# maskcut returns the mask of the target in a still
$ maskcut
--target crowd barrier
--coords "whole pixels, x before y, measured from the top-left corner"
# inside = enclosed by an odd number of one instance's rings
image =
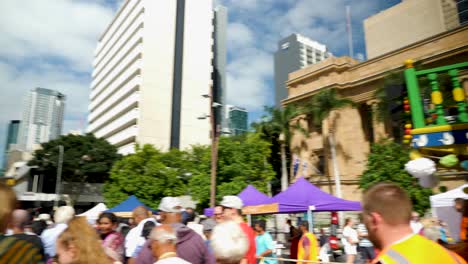
[[[328,262],[316,261],[308,260],[310,261],[302,260],[293,259],[283,258],[266,257],[262,257],[264,258],[261,258],[259,263],[262,264],[264,263],[264,260],[275,260],[279,262],[297,262],[306,263],[323,264],[344,264],[341,262]]]

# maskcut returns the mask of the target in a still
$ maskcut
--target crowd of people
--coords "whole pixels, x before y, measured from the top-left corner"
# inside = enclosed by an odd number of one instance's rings
[[[215,209],[213,217],[197,223],[193,210],[183,208],[179,199],[175,197],[165,197],[160,201],[157,216],[143,206],[133,209],[131,221],[125,224],[114,214],[105,212],[100,215],[95,225],[91,225],[85,217],[76,216],[73,207],[67,206],[60,207],[54,212],[53,219],[46,215],[40,215],[31,223],[29,212],[18,208],[14,191],[4,184],[0,184],[0,263],[18,263],[79,264],[98,263],[159,264],[188,263],[201,264],[205,263],[236,264],[278,263],[274,239],[267,229],[265,220],[254,221],[252,227],[246,223],[242,214],[243,202],[236,196],[225,196]],[[396,185],[384,183],[375,185],[364,194],[361,223],[356,226],[352,218],[347,218],[342,233],[342,242],[348,263],[354,263],[359,251],[369,263],[467,263],[455,252],[462,253],[466,248],[452,248],[444,246],[443,242],[449,235],[442,223],[432,220],[432,225],[424,224],[412,210],[411,201],[405,191]],[[320,249],[327,245],[327,235],[322,231],[318,238],[310,229],[307,221],[300,222],[297,228],[288,220],[291,249],[290,259],[302,263],[318,263],[325,260],[320,257]],[[466,240],[466,230],[462,230],[462,239]]]

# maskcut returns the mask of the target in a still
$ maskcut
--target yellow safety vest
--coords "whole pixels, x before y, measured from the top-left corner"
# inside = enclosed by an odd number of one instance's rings
[[[305,233],[301,238],[299,242],[298,247],[297,259],[300,260],[305,260],[318,261],[318,247],[317,238],[311,233]],[[305,249],[303,245],[303,241],[306,236],[310,242],[309,255],[307,259],[305,259]],[[298,264],[303,264],[302,262],[298,262]]]
[[[409,238],[399,243],[393,245],[379,253],[372,263],[375,264],[379,263],[386,264],[460,264],[467,264],[461,257],[438,244],[419,235],[414,235]]]

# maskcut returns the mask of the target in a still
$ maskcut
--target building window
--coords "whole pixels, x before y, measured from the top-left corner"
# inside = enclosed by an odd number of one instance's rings
[[[289,42],[285,42],[287,43],[283,43],[281,46],[281,49],[284,50],[288,49],[290,44]]]

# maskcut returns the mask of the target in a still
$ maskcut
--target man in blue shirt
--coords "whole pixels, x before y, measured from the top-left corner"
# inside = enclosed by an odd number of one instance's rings
[[[255,231],[257,232],[256,241],[256,252],[257,262],[260,262],[261,258],[266,257],[272,258],[276,257],[274,254],[275,245],[271,235],[267,232],[265,231],[266,227],[266,225],[265,221],[261,220],[257,222],[256,222],[254,226]],[[270,259],[266,259],[265,258],[264,263],[269,264],[277,264],[277,260]]]

